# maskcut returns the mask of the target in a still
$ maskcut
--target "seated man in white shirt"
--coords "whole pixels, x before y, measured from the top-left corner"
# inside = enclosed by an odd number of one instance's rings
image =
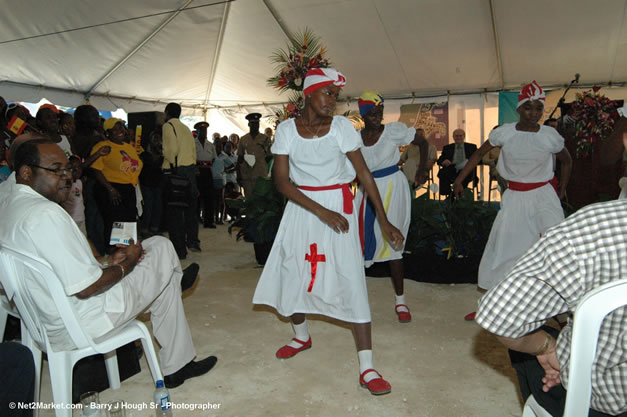
[[[197,362],[193,360],[196,355],[181,299],[181,280],[183,275],[178,258],[170,241],[161,237],[154,237],[143,242],[120,248],[111,255],[108,267],[103,267],[95,257],[86,238],[69,215],[59,204],[67,199],[71,188],[71,168],[63,151],[52,140],[36,139],[22,144],[17,148],[13,162],[15,171],[0,187],[0,211],[4,215],[0,228],[0,243],[26,254],[42,258],[49,263],[59,279],[78,314],[84,329],[96,340],[133,319],[143,311],[150,311],[154,336],[162,347],[159,353],[161,366],[166,386],[172,388],[182,384],[186,379],[204,374],[214,366],[217,360],[213,355]],[[74,348],[44,284],[35,277],[23,277],[38,303],[51,344],[60,349]]]

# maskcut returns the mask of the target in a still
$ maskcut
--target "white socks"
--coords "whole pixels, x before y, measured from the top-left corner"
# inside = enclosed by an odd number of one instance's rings
[[[310,338],[308,330],[307,322],[306,320],[302,323],[297,325],[292,323],[293,328],[295,333],[295,338],[303,342],[307,342]],[[294,348],[301,348],[303,345],[292,340],[287,345]]]
[[[404,294],[402,295],[397,295],[395,296],[396,300],[396,305],[402,304],[406,305],[405,297]],[[397,311],[402,312],[409,312],[409,310],[407,307],[403,306],[399,307],[398,307]]]
[[[374,369],[373,360],[373,355],[372,350],[362,350],[358,352],[359,363],[360,371],[360,375],[365,371],[369,369]],[[379,377],[379,375],[375,372],[371,371],[364,375],[364,382],[368,382]]]

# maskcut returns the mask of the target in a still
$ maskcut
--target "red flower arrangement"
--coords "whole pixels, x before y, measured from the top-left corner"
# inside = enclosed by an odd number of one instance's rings
[[[592,90],[577,94],[576,98],[571,107],[570,114],[575,120],[575,137],[577,141],[577,148],[576,146],[577,157],[587,158],[591,153],[595,143],[604,139],[610,135],[613,129],[615,121],[618,119],[617,106],[616,102],[599,93],[600,87],[594,86]]]
[[[296,92],[290,97],[289,102],[280,109],[274,113],[274,120],[275,130],[278,125],[281,121],[286,120],[290,118],[295,118],[299,116],[304,106],[304,99],[301,93]]]
[[[271,61],[276,64],[277,75],[268,79],[267,81],[269,85],[283,91],[289,90],[302,91],[303,87],[303,83],[306,73],[313,68],[327,68],[330,64],[328,60],[325,56],[326,52],[326,48],[320,45],[320,39],[312,33],[308,28],[304,32],[296,34],[294,38],[290,40],[291,43],[286,50],[279,49],[275,51],[271,57]]]

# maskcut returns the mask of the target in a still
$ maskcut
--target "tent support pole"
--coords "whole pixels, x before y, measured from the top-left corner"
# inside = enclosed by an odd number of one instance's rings
[[[494,7],[493,0],[489,0],[492,29],[493,34],[494,44],[495,53],[500,81],[500,88],[504,90],[504,78],[502,64],[502,58],[500,52],[500,48],[495,17]]]
[[[270,13],[281,29],[290,41],[293,39],[292,33],[291,32],[287,27],[283,21],[283,20],[279,15],[275,8],[270,4],[270,0],[263,0],[263,2],[266,7]]]
[[[175,12],[167,19],[127,55],[117,64],[111,69],[102,77],[87,91],[85,95],[87,100],[95,89],[99,86],[107,79],[129,59],[138,51],[158,33],[167,25],[187,7],[193,0],[187,0],[186,3]]]
[[[204,115],[206,121],[206,109],[209,103],[209,100],[214,81],[219,59],[221,49],[223,42],[227,19],[230,11],[230,3],[232,2],[227,2],[225,5],[220,28],[212,64],[210,76],[208,83],[204,101],[204,107],[205,107],[203,115]]]

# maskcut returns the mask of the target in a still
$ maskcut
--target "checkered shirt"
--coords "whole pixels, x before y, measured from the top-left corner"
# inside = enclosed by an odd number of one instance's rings
[[[491,333],[510,338],[518,338],[536,330],[548,319],[560,313],[572,312],[586,293],[606,283],[627,277],[627,200],[615,200],[585,207],[548,231],[516,264],[505,280],[482,297],[476,319],[477,323]],[[607,316],[600,329],[596,356],[592,371],[592,385],[591,408],[613,415],[627,411],[627,307],[622,307]],[[572,329],[572,323],[568,323],[561,332],[557,342],[557,354],[560,362],[562,385],[567,386]]]

